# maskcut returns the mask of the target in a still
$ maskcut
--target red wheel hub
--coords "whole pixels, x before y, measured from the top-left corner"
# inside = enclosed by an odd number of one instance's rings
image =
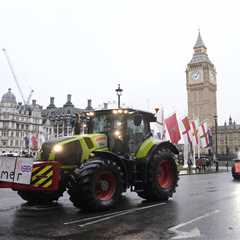
[[[164,160],[160,162],[158,166],[158,169],[156,177],[157,182],[161,188],[167,188],[171,187],[171,186],[173,182],[173,175],[170,161],[166,160]]]
[[[112,172],[108,171],[104,171],[99,173],[98,174],[96,177],[96,187],[95,191],[96,193],[96,197],[98,200],[105,201],[110,200],[113,196],[116,190],[116,179]]]

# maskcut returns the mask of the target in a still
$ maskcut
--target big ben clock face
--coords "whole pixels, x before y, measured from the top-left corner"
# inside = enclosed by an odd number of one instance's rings
[[[193,72],[191,78],[192,76],[192,80],[196,81],[200,79],[200,72],[199,71],[195,71]]]

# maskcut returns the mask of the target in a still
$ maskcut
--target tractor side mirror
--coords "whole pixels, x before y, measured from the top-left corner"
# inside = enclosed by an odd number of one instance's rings
[[[134,117],[133,122],[134,120],[134,125],[136,126],[140,126],[142,122],[143,119],[141,114],[136,114]]]

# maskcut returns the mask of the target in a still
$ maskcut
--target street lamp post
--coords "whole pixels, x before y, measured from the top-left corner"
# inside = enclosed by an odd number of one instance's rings
[[[217,135],[218,134],[217,129],[218,125],[217,120],[217,115],[214,115],[215,130],[215,153],[216,167],[218,163],[217,160],[218,150]],[[217,166],[216,169],[217,171]]]
[[[227,172],[228,170],[229,158],[228,154],[229,155],[228,141],[227,130],[227,126],[225,126],[225,137],[226,151],[227,165]]]
[[[122,94],[123,90],[123,89],[120,88],[120,84],[118,84],[118,88],[116,89],[115,90],[117,94],[118,98],[118,108],[120,108],[120,98]]]

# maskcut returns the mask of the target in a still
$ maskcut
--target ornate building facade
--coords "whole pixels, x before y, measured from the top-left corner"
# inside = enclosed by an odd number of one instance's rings
[[[217,129],[217,148],[218,158],[222,159],[226,159],[226,156],[228,159],[232,159],[237,157],[240,150],[240,125],[234,121],[233,122],[231,117],[230,116],[227,124],[226,120],[223,126],[218,126]],[[213,129],[213,150],[215,153],[216,149],[216,132],[214,127]]]
[[[32,101],[32,104],[28,105],[22,105],[21,103],[17,103],[16,98],[9,88],[8,92],[3,95],[1,100],[0,107],[0,153],[14,153],[19,154],[24,151],[25,152],[36,152],[39,146],[43,140],[44,134],[44,128],[41,115],[42,107],[36,103],[36,99]]]
[[[71,100],[71,96],[69,93],[67,96],[67,100],[63,107],[56,107],[54,101],[54,97],[50,97],[50,103],[47,107],[47,108],[42,111],[43,123],[49,122],[51,127],[53,128],[48,128],[48,131],[46,131],[47,135],[47,140],[51,139],[52,138],[56,138],[73,135],[74,129],[74,124],[77,112],[79,115],[80,113],[80,120],[82,120],[81,128],[81,132],[84,132],[84,117],[81,118],[81,113],[93,110],[92,104],[92,100],[88,99],[87,107],[84,109],[76,108],[73,104]]]
[[[188,64],[186,70],[186,83],[187,89],[188,111],[188,115],[190,119],[198,119],[202,122],[203,121],[207,121],[209,127],[214,127],[214,118],[217,114],[217,102],[216,93],[217,89],[216,74],[216,70],[213,64],[210,60],[207,53],[207,49],[202,39],[200,32],[199,31],[198,37],[193,49],[194,51],[193,56],[191,60]]]
[[[42,142],[56,138],[73,135],[75,118],[77,113],[80,113],[81,127],[81,132],[84,132],[85,123],[84,122],[85,118],[81,116],[81,113],[93,110],[92,101],[89,99],[87,103],[87,107],[84,109],[76,108],[72,103],[70,94],[67,95],[67,102],[61,107],[56,107],[54,103],[54,97],[50,97],[50,103],[44,111],[41,105],[37,105],[36,100],[32,100],[32,104],[28,105],[22,105],[21,103],[17,103],[16,98],[9,88],[8,92],[2,96],[0,107],[0,154],[6,153],[19,154],[23,152],[34,153],[38,150],[42,143]]]

